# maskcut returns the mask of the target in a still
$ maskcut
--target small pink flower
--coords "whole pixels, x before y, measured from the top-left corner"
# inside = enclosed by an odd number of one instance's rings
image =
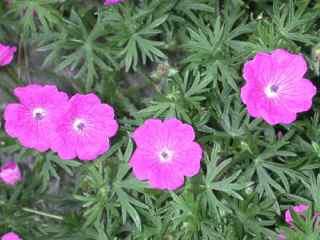
[[[35,149],[42,152],[47,151],[50,147],[51,140],[55,137],[55,122],[60,114],[64,113],[64,106],[66,106],[69,97],[64,93],[57,90],[56,86],[48,85],[43,86],[37,85],[29,85],[24,87],[19,87],[14,90],[14,93],[20,101],[20,103],[13,103],[6,106],[4,114],[6,132],[12,137],[17,138],[23,146]]]
[[[281,233],[278,235],[278,239],[276,240],[286,240],[286,236],[282,233]]]
[[[309,206],[304,204],[301,204],[297,205],[293,207],[292,206],[293,211],[302,215],[303,214],[308,210]],[[285,212],[285,220],[287,224],[291,225],[293,221],[293,219],[289,210],[288,208]]]
[[[107,104],[102,104],[99,98],[94,94],[80,95],[82,94],[75,94],[70,100],[67,106],[65,114],[61,116],[57,124],[57,137],[52,145],[52,150],[58,153],[59,157],[66,160],[73,159],[77,157],[81,160],[94,160],[100,155],[106,152],[109,148],[109,138],[115,135],[118,129],[118,125],[115,119],[113,108]]]
[[[292,54],[282,49],[277,49],[270,54],[261,52],[256,54],[253,60],[248,61],[244,66],[243,76],[247,83],[241,89],[241,98],[251,116],[257,118],[262,118],[268,123],[272,125],[279,124],[288,124],[294,122],[297,116],[297,113],[307,111],[312,107],[312,99],[316,93],[316,88],[308,79],[303,78],[307,70],[307,65],[302,55]]]
[[[195,137],[193,127],[176,119],[171,119],[163,121],[156,119],[148,119],[144,124],[137,128],[133,134],[133,138],[137,146],[137,148],[131,158],[129,163],[133,170],[134,175],[140,180],[149,180],[149,184],[153,187],[159,189],[163,189],[174,190],[182,186],[184,182],[184,176],[190,177],[195,175],[199,172],[202,155],[202,150],[199,144],[194,141]]]
[[[20,238],[20,236],[13,232],[11,232],[4,234],[1,238],[1,240],[22,240],[22,238]]]
[[[119,3],[123,1],[124,0],[104,0],[104,5],[114,5]]]
[[[16,47],[11,47],[7,45],[1,44],[0,42],[0,66],[4,66],[10,64],[12,62],[14,55],[14,54],[16,51],[17,50]]]
[[[10,161],[6,163],[0,168],[0,178],[2,181],[8,185],[14,186],[17,182],[21,180],[22,178],[20,170],[18,166],[15,162]]]

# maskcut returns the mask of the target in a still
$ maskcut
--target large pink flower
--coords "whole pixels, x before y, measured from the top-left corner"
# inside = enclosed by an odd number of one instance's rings
[[[0,178],[4,183],[8,185],[13,186],[19,181],[22,179],[21,172],[18,166],[15,162],[10,161],[1,166],[0,171]]]
[[[302,215],[303,214],[308,210],[309,206],[304,204],[300,204],[298,205],[297,205],[293,207],[292,208],[293,211],[297,213]],[[293,221],[293,219],[289,210],[288,208],[285,212],[285,219],[286,223],[291,225]]]
[[[13,103],[6,106],[4,114],[6,132],[12,137],[18,138],[18,139],[23,146],[35,149],[42,152],[48,150],[52,139],[55,135],[55,123],[59,115],[64,112],[64,107],[67,103],[69,97],[64,93],[57,90],[56,86],[48,85],[43,86],[37,85],[29,85],[24,87],[19,87],[14,90],[14,93],[20,101],[20,103]]]
[[[57,134],[57,137],[52,145],[52,150],[57,152],[60,158],[67,160],[76,158],[77,157],[81,160],[93,160],[105,152],[109,149],[109,138],[115,135],[119,126],[114,118],[114,111],[112,107],[106,104],[102,104],[99,98],[94,94],[80,95],[82,94],[76,94],[70,99],[64,115],[58,121],[56,130]]]
[[[294,122],[297,116],[297,113],[307,111],[312,107],[312,99],[316,93],[316,88],[309,80],[304,78],[307,68],[306,60],[300,55],[292,54],[282,49],[277,49],[270,54],[266,53],[257,53],[253,60],[248,61],[244,66],[243,76],[247,83],[241,89],[241,99],[246,104],[249,114],[253,117],[262,118],[268,123],[272,125],[279,124],[288,124]]]
[[[173,190],[178,188],[184,184],[184,176],[190,177],[196,175],[200,169],[200,163],[202,156],[202,150],[199,144],[194,141],[195,135],[193,128],[189,124],[184,124],[180,121],[176,119],[171,119],[163,121],[156,119],[149,119],[141,126],[137,128],[133,134],[133,138],[137,146],[137,147],[130,160],[129,164],[132,166],[134,175],[140,180],[148,180],[150,185],[155,188]]]
[[[104,5],[114,5],[119,3],[123,1],[124,0],[104,0]]]
[[[0,44],[0,66],[4,66],[10,64],[13,59],[14,55],[14,54],[16,51],[16,47],[12,47],[2,44]]]
[[[20,238],[20,236],[13,232],[9,232],[5,234],[1,237],[1,240],[22,240],[22,238]]]

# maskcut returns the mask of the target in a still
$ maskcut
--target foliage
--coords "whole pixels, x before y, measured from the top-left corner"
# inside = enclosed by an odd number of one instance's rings
[[[53,152],[41,153],[23,148],[0,127],[0,163],[13,158],[23,169],[24,181],[13,188],[0,183],[0,234],[9,231],[17,231],[24,239],[81,240],[159,239],[164,240],[224,240],[275,239],[282,232],[291,240],[319,239],[319,219],[313,215],[320,212],[320,134],[319,101],[316,96],[312,111],[299,115],[298,121],[291,125],[271,127],[261,120],[250,118],[239,97],[239,89],[243,85],[242,72],[243,63],[258,51],[267,51],[277,48],[284,48],[304,54],[309,63],[308,78],[319,84],[320,59],[319,2],[309,0],[260,0],[197,0],[127,0],[118,5],[106,6],[99,0],[13,0],[8,3],[0,1],[0,41],[16,45],[18,49],[14,64],[0,68],[0,106],[2,112],[6,103],[15,99],[11,92],[16,86],[34,82],[55,84],[70,94],[93,92],[115,107],[121,128],[109,151],[94,162],[62,161]],[[147,118],[166,118],[174,116],[193,125],[197,139],[204,151],[200,174],[186,180],[185,185],[177,191],[161,191],[153,189],[133,176],[128,162],[135,148],[130,133]],[[292,212],[295,227],[290,227],[283,221],[283,211],[295,203],[307,202],[310,207],[305,217]]]

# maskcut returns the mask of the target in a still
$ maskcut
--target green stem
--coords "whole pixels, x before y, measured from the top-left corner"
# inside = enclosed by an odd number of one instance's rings
[[[139,69],[136,71],[143,76],[144,80],[154,88],[157,93],[161,93],[161,91],[160,87],[155,84],[153,80],[153,79],[150,78],[146,73]]]
[[[61,216],[59,216],[51,214],[36,210],[28,208],[22,208],[23,211],[27,212],[32,213],[43,216],[50,218],[52,218],[58,220],[63,221],[63,217]]]

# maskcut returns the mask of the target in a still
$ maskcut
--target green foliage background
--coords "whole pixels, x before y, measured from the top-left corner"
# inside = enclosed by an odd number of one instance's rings
[[[15,87],[33,82],[54,84],[71,94],[93,92],[115,107],[121,128],[109,152],[93,162],[63,161],[51,152],[43,154],[22,147],[0,128],[0,162],[15,159],[23,169],[24,181],[12,189],[0,184],[0,234],[12,230],[18,232],[26,240],[112,240],[125,239],[142,240],[146,239],[177,240],[226,240],[276,239],[280,231],[285,232],[290,240],[319,240],[319,224],[312,220],[313,213],[320,210],[320,132],[319,97],[315,97],[312,111],[299,115],[298,121],[288,126],[270,126],[258,119],[251,119],[240,100],[239,91],[244,82],[240,73],[244,62],[258,51],[270,51],[276,48],[286,48],[293,52],[303,53],[309,64],[308,78],[319,85],[320,41],[320,2],[308,0],[287,1],[245,0],[128,0],[118,6],[104,7],[102,1],[86,0],[12,0],[10,5],[0,1],[0,42],[15,44],[18,48],[15,63],[0,70],[0,98],[2,111],[6,103],[16,100],[11,93]],[[127,163],[135,147],[129,134],[147,118],[164,118],[173,116],[192,124],[197,133],[197,141],[201,143],[205,152],[200,174],[186,181],[185,186],[176,192],[156,191],[134,178]],[[311,206],[305,220],[293,213],[297,227],[289,229],[283,221],[283,210],[301,201]]]

